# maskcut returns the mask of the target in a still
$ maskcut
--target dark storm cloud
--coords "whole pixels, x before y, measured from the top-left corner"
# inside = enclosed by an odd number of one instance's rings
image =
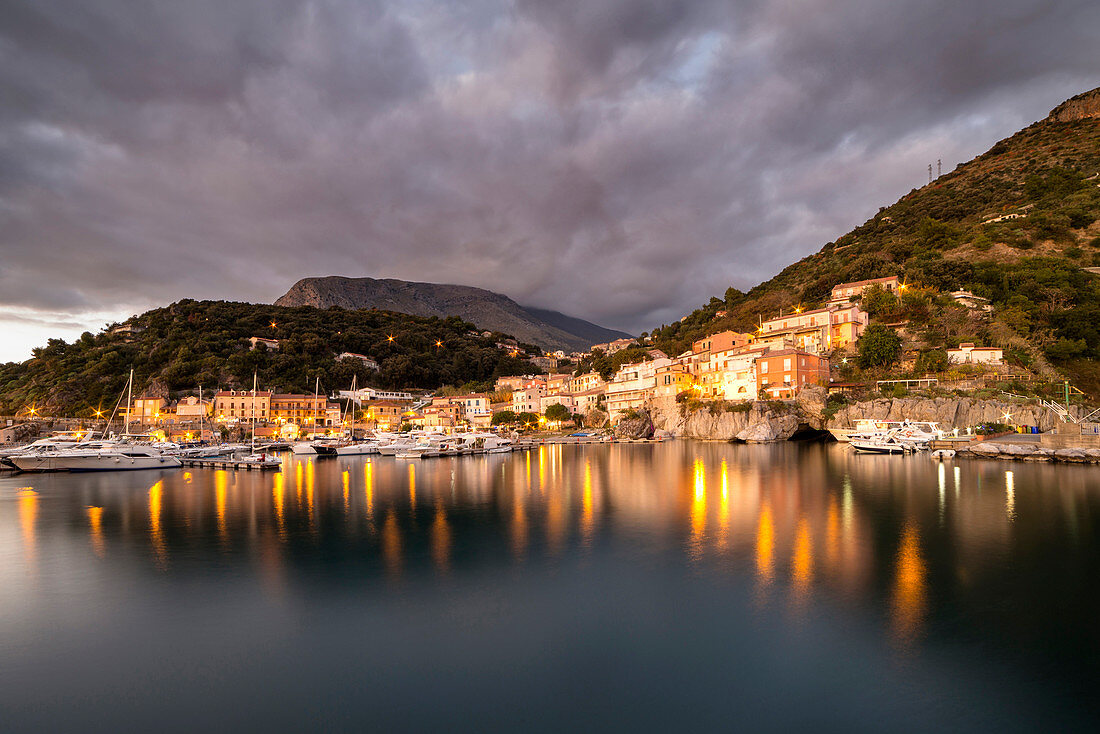
[[[1092,0],[1007,0],[972,2],[593,0],[446,3],[318,0],[175,2],[0,0],[0,307],[80,314],[134,309],[188,296],[272,301],[301,276],[339,273],[474,284],[626,329],[641,330],[678,317],[728,286],[749,287],[837,236],[922,181],[925,165],[941,157],[948,169],[1044,114],[1062,99],[1098,83],[1100,10]]]

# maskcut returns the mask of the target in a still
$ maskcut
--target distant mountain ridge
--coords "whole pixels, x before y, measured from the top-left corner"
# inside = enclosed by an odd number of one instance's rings
[[[581,319],[550,310],[524,307],[505,295],[470,286],[405,281],[396,279],[354,278],[338,276],[304,278],[293,285],[287,293],[275,301],[276,306],[310,306],[321,308],[336,306],[348,309],[374,308],[421,316],[458,316],[482,329],[511,334],[522,342],[535,344],[545,349],[572,351],[587,350],[592,344],[630,336],[624,332],[606,328]]]

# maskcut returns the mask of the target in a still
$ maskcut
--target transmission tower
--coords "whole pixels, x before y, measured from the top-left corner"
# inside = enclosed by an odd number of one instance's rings
[[[940,159],[937,159],[937,178],[939,178],[942,174],[942,163]]]
[[[932,169],[932,163],[928,164],[928,183],[931,184],[933,180]]]

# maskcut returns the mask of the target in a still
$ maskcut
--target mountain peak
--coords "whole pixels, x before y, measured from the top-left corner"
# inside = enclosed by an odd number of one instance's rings
[[[553,311],[524,307],[507,296],[472,286],[404,281],[395,279],[355,278],[340,276],[303,278],[274,303],[279,306],[311,306],[319,308],[338,306],[349,309],[375,308],[421,316],[457,316],[484,329],[510,334],[523,342],[535,344],[548,350],[584,351],[593,344],[621,338],[630,335]]]

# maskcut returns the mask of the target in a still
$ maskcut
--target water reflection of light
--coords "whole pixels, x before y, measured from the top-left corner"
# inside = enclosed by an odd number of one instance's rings
[[[586,542],[590,540],[592,530],[594,521],[592,476],[590,460],[586,459],[584,469],[583,489],[582,498],[582,507],[581,530]]]
[[[1011,522],[1015,519],[1015,506],[1014,483],[1014,473],[1011,471],[1005,471],[1006,493],[1006,515]]]
[[[813,571],[813,553],[808,521],[804,517],[799,519],[792,560],[792,572],[794,583],[793,588],[797,597],[803,597],[809,589]]]
[[[512,521],[511,525],[512,531],[512,548],[513,556],[518,560],[522,559],[525,555],[528,538],[528,532],[526,510],[523,499],[519,498],[515,498],[513,505]]]
[[[392,508],[387,514],[382,530],[382,550],[384,562],[389,573],[393,576],[399,576],[401,572],[402,560],[402,555],[400,531]]]
[[[726,458],[721,460],[720,488],[719,525],[720,531],[719,546],[724,548],[729,541],[730,509],[728,467]]]
[[[828,504],[826,522],[826,536],[825,561],[827,568],[835,571],[839,562],[841,533],[839,511],[836,496],[830,493]]]
[[[102,529],[102,521],[103,507],[97,506],[87,506],[87,510],[89,525],[90,541],[94,552],[101,558],[105,556],[105,544]]]
[[[304,487],[303,475],[304,469],[304,461],[299,461],[295,467],[296,502],[300,511],[302,500],[302,495]]]
[[[416,492],[415,467],[412,463],[408,463],[408,481],[409,487],[410,505],[413,512],[415,512],[416,506]]]
[[[150,538],[159,564],[163,565],[166,560],[166,546],[161,523],[163,480],[159,480],[148,491],[148,506],[150,521]]]
[[[348,512],[350,505],[350,471],[346,469],[342,473],[342,483],[344,508],[346,514]]]
[[[372,462],[368,460],[364,467],[365,496],[366,506],[366,516],[368,521],[372,520],[373,506],[373,466]]]
[[[852,485],[850,476],[846,475],[843,484],[843,500],[842,511],[844,530],[846,534],[850,532],[853,518],[853,506]]]
[[[770,502],[766,499],[762,504],[758,520],[756,547],[756,563],[758,575],[762,582],[768,583],[772,580],[773,574],[774,534],[774,524]]]
[[[224,470],[217,470],[215,473],[215,481],[216,517],[219,537],[225,538],[227,531],[226,510],[227,500],[228,472]]]
[[[310,526],[312,527],[314,521],[315,505],[315,466],[313,460],[309,459],[306,466],[306,501]]]
[[[273,487],[272,491],[274,508],[276,513],[276,518],[280,534],[285,531],[285,477],[281,470],[273,476]]]
[[[432,557],[436,567],[441,572],[446,572],[449,568],[450,556],[452,540],[445,510],[440,501],[436,508],[436,515],[431,529]]]
[[[38,495],[30,486],[16,490],[19,498],[18,506],[21,532],[23,541],[24,553],[28,571],[32,571],[37,556],[36,531],[36,526]]]
[[[539,486],[540,492],[545,492],[545,476],[546,454],[546,445],[540,445],[538,452],[538,468]]]
[[[946,481],[946,467],[941,460],[938,464],[938,476],[939,516],[940,524],[943,524],[945,516],[945,503]]]
[[[961,483],[961,468],[955,465],[954,470],[954,488],[957,497],[959,494]]]
[[[693,553],[697,556],[701,551],[701,547],[705,530],[707,505],[705,466],[701,458],[697,458],[694,463],[693,493],[690,516]]]
[[[193,482],[193,476],[192,472],[186,471],[182,474],[184,483],[189,484]]]
[[[910,522],[905,526],[896,556],[896,577],[893,603],[895,631],[901,641],[908,641],[918,632],[922,621],[925,606],[926,586],[926,572],[919,545],[919,534],[916,526]]]

